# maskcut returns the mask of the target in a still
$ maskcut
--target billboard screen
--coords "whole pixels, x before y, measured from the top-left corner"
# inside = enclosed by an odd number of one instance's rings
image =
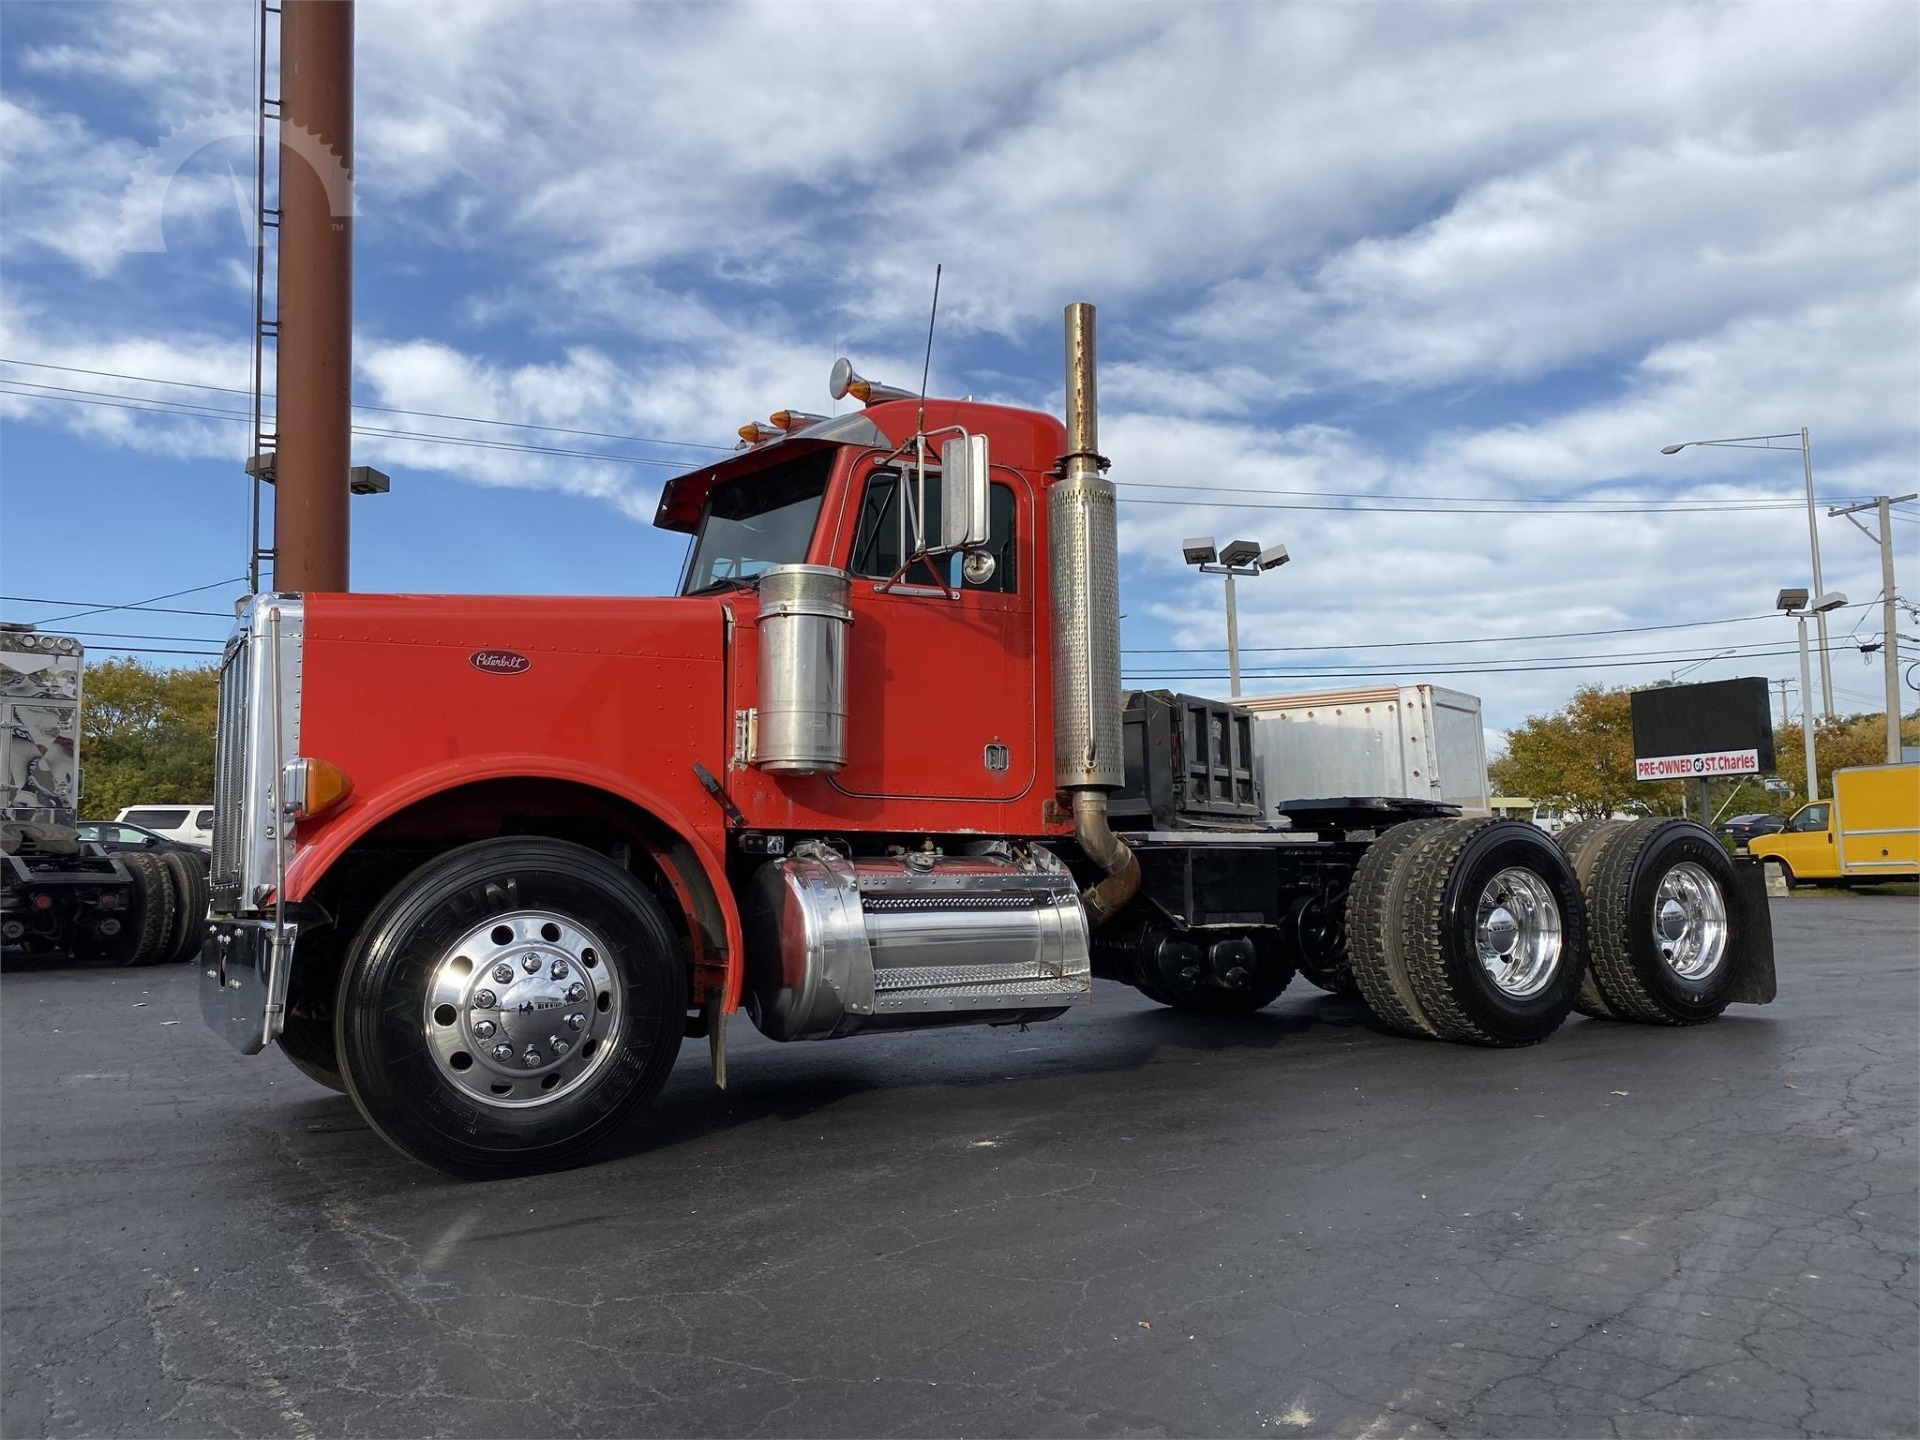
[[[1636,778],[1645,781],[1706,778],[1770,773],[1776,768],[1767,680],[1755,677],[1688,685],[1674,685],[1633,692],[1631,702]]]

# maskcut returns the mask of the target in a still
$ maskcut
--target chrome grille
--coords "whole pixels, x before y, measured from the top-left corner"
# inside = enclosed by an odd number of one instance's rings
[[[246,846],[246,731],[250,636],[243,631],[230,641],[221,671],[216,749],[215,808],[210,879],[216,908],[230,912],[238,908],[241,895],[243,858]]]

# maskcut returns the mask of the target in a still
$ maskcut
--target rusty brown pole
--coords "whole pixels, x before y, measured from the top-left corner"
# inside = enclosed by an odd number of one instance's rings
[[[352,332],[353,0],[284,0],[281,18],[281,117],[274,530],[274,588],[283,592],[349,590],[349,493]]]

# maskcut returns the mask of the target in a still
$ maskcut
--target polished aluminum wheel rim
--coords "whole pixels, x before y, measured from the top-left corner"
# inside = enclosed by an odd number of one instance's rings
[[[1683,862],[1670,868],[1659,882],[1653,914],[1654,943],[1668,966],[1683,979],[1696,982],[1710,976],[1720,965],[1726,953],[1728,934],[1727,908],[1721,888],[1709,872],[1694,862]]]
[[[1480,961],[1495,986],[1509,997],[1528,998],[1545,989],[1555,977],[1563,950],[1563,930],[1560,910],[1549,886],[1533,871],[1517,867],[1500,870],[1487,884],[1478,902],[1476,916],[1476,940]]]
[[[429,1049],[444,1078],[473,1099],[492,1106],[522,1109],[551,1103],[574,1091],[609,1060],[623,1012],[621,987],[608,962],[606,947],[595,935],[564,915],[530,910],[492,917],[449,948],[434,970],[426,995],[423,1022]]]

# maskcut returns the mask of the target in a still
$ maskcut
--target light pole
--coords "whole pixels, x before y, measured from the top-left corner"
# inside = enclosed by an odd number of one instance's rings
[[[1881,495],[1871,502],[1829,510],[1829,516],[1844,516],[1880,547],[1883,585],[1883,647],[1885,710],[1885,756],[1887,764],[1899,764],[1901,759],[1899,674],[1896,596],[1891,518],[1891,505],[1920,498],[1920,491],[1896,497]],[[1872,508],[1878,512],[1878,533],[1866,529],[1857,518],[1857,512]]]
[[[1845,594],[1835,592],[1811,598],[1805,588],[1780,589],[1776,603],[1778,609],[1796,617],[1798,627],[1804,758],[1808,804],[1818,799],[1819,791],[1816,760],[1814,720],[1810,699],[1811,688],[1806,617],[1809,612],[1820,616],[1847,603]]]
[[[1290,557],[1284,545],[1276,545],[1263,550],[1257,542],[1236,540],[1217,550],[1211,536],[1185,539],[1182,546],[1185,562],[1196,567],[1204,574],[1224,575],[1230,690],[1231,697],[1238,698],[1241,692],[1238,652],[1235,578],[1256,576],[1286,563]]]
[[[1674,455],[1689,446],[1776,449],[1784,448],[1767,443],[1781,439],[1798,440],[1803,461],[1814,595],[1822,595],[1823,587],[1808,429],[1803,427],[1799,432],[1683,442],[1661,447],[1661,455]],[[1833,713],[1833,697],[1827,624],[1824,613],[1815,616],[1818,627],[1823,714],[1830,719]]]

